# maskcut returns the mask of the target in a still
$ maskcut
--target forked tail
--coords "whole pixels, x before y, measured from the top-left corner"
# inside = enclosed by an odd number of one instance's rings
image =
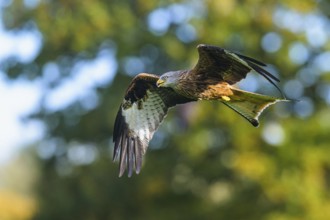
[[[232,87],[231,89],[234,95],[222,97],[222,102],[229,107],[238,113],[250,122],[253,126],[257,127],[259,124],[258,118],[259,116],[263,111],[265,109],[269,106],[277,102],[284,101],[288,101],[290,100],[276,98],[269,96],[258,94],[237,89]]]

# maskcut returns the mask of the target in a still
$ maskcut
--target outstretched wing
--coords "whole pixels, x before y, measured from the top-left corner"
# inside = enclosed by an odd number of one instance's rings
[[[193,100],[184,97],[176,93],[172,89],[162,87],[158,88],[155,83],[159,78],[158,76],[150,74],[142,73],[135,77],[129,86],[123,101],[117,114],[114,127],[114,132],[113,141],[115,145],[114,148],[113,160],[119,159],[119,176],[122,176],[127,167],[128,170],[128,176],[131,176],[135,167],[136,173],[139,173],[141,169],[143,156],[147,150],[148,144],[155,132],[166,115],[169,108],[177,104],[185,103]]]
[[[266,66],[266,64],[249,57],[228,51],[219,47],[201,44],[197,46],[199,54],[199,59],[197,64],[194,68],[192,72],[198,76],[198,78],[205,77],[219,81],[222,80],[230,84],[234,84],[241,80],[245,78],[248,73],[253,70],[261,75],[269,81],[273,85],[282,93],[281,91],[275,83],[275,81],[279,82],[280,80],[260,66]]]

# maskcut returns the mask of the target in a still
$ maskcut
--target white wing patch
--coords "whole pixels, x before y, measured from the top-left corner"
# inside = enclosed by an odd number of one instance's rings
[[[143,150],[143,154],[145,154],[148,143],[151,139],[155,131],[163,119],[167,112],[167,108],[165,104],[161,98],[157,93],[152,93],[148,90],[147,93],[146,100],[142,102],[143,103],[139,105],[136,101],[129,109],[122,109],[122,114],[124,117],[130,131],[130,133],[133,137],[137,137],[143,144],[143,146],[147,146]]]

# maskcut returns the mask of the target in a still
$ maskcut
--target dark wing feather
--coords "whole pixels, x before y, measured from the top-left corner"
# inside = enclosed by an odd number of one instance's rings
[[[199,59],[197,64],[192,72],[200,77],[203,75],[208,78],[212,78],[225,81],[230,84],[234,84],[241,80],[245,78],[248,73],[252,70],[258,73],[264,77],[282,93],[274,81],[279,82],[279,79],[261,67],[259,66],[266,66],[265,64],[259,61],[249,57],[231,52],[227,50],[214,46],[206,45],[202,44],[197,47],[199,54]]]
[[[123,102],[121,105],[116,118],[114,128],[114,137],[113,135],[114,149],[113,160],[119,159],[119,176],[122,176],[126,169],[128,170],[128,176],[131,176],[135,168],[136,173],[139,173],[141,169],[143,156],[147,150],[148,144],[158,127],[167,113],[167,109],[177,104],[185,103],[193,100],[184,97],[176,93],[172,89],[163,87],[159,88],[156,86],[156,82],[159,78],[157,75],[147,74],[142,73],[135,77],[128,88]]]
[[[242,54],[234,53],[241,58],[246,61],[249,61],[256,64],[260,66],[266,66],[266,64],[253,58],[245,56],[246,55],[240,55]]]

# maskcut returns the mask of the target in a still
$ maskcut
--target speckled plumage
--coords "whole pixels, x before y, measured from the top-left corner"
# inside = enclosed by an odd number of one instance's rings
[[[124,172],[127,167],[128,169],[128,175],[131,176],[135,166],[136,173],[139,173],[142,165],[142,157],[145,153],[149,143],[154,133],[166,115],[169,108],[177,104],[189,102],[194,100],[181,96],[169,88],[159,88],[156,86],[156,82],[159,78],[158,76],[150,74],[142,73],[135,77],[132,81],[128,89],[118,112],[115,123],[113,140],[115,144],[114,151],[114,160],[119,157],[120,165],[120,177]]]

